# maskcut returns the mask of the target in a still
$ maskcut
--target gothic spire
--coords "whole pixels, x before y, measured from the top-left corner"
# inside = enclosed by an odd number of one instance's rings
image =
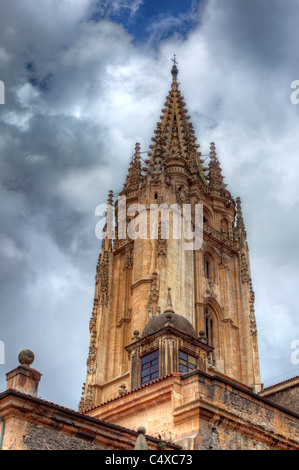
[[[173,308],[171,296],[171,288],[168,288],[168,292],[166,304],[166,308],[164,313],[169,312],[174,313]]]
[[[210,154],[209,171],[208,178],[209,182],[209,186],[212,191],[221,192],[225,189],[226,185],[224,183],[224,178],[222,175],[222,170],[216,153],[215,144],[213,141],[210,145]]]
[[[200,146],[196,143],[196,139],[186,104],[182,95],[179,89],[177,80],[178,72],[177,61],[175,56],[173,60],[174,63],[171,70],[172,78],[171,88],[165,102],[164,107],[155,131],[155,137],[152,139],[153,143],[150,147],[151,151],[149,153],[150,158],[147,170],[149,174],[155,168],[162,167],[170,159],[180,159],[182,164],[190,177],[198,177],[205,187],[207,183],[200,158],[201,154],[198,150]],[[156,164],[158,159],[159,165]]]
[[[106,215],[105,213],[106,218],[106,222],[103,228],[102,247],[102,255],[105,251],[109,252],[112,250],[113,228],[114,217],[113,196],[113,192],[114,191],[110,190],[108,195],[107,206]]]
[[[241,205],[241,201],[240,197],[238,197],[236,198],[237,210],[237,219],[236,224],[238,230],[246,232],[245,231],[245,226],[242,212]]]
[[[141,177],[141,165],[140,158],[141,160],[140,153],[140,144],[136,142],[135,148],[135,152],[131,162],[126,182],[124,187],[124,191],[133,191],[137,189],[138,189],[139,184]]]

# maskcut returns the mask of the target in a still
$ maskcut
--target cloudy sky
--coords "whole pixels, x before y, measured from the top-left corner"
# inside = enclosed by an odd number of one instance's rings
[[[179,63],[179,81],[203,154],[208,153],[210,141],[215,142],[228,187],[234,197],[241,196],[251,256],[251,269],[255,293],[262,381],[267,386],[298,374],[299,364],[291,360],[292,343],[299,340],[298,316],[299,212],[299,106],[291,103],[291,82],[299,79],[299,0],[158,0],[41,0],[37,5],[36,0],[2,0],[0,4],[0,78],[6,85],[6,105],[0,105],[0,338],[5,344],[5,365],[0,365],[0,390],[5,389],[5,373],[17,366],[17,354],[24,348],[32,349],[36,356],[34,366],[43,373],[39,394],[46,399],[77,410],[85,377],[89,342],[88,326],[93,304],[95,270],[101,242],[95,237],[95,206],[106,201],[108,190],[119,191],[122,187],[135,143],[140,142],[142,151],[147,151],[171,82],[171,59],[175,53]]]

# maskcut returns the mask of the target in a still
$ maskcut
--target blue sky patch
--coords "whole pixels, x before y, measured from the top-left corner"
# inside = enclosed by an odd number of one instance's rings
[[[94,2],[90,16],[90,20],[95,21],[99,21],[107,19],[123,25],[130,35],[131,34],[136,42],[141,41],[141,42],[150,40],[154,42],[171,36],[176,31],[184,36],[190,31],[197,19],[197,13],[200,0],[165,0],[161,1],[151,0],[143,0],[143,2],[138,0],[116,1],[98,0]]]

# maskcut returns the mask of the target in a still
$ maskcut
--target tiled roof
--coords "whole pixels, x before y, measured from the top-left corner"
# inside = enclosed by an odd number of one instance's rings
[[[260,393],[265,392],[263,391],[268,390],[270,389],[286,383],[290,382],[299,378],[299,376],[295,376],[295,377],[290,378],[284,381],[280,382],[277,383],[265,388],[262,389]]]

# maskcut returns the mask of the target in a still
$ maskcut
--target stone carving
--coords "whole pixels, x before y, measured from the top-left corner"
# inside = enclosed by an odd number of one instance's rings
[[[175,187],[176,202],[180,205],[186,204],[190,204],[190,196],[188,191],[185,185],[183,184],[176,188]]]
[[[249,285],[249,299],[250,311],[249,315],[250,327],[250,334],[253,335],[257,335],[257,327],[256,322],[254,305],[255,295],[252,286],[252,282],[250,278]]]
[[[237,249],[238,245],[238,243],[237,242],[226,237],[225,237],[223,233],[219,232],[215,229],[211,227],[208,223],[204,221],[203,225],[203,229],[206,234],[210,235],[218,240],[223,243],[232,248]]]
[[[109,255],[107,251],[106,250],[101,258],[98,266],[97,281],[100,285],[99,294],[99,304],[103,306],[108,304],[108,292],[109,270]]]
[[[158,301],[159,297],[159,287],[158,274],[159,273],[155,272],[152,274],[151,291],[150,289],[149,300],[149,305]]]
[[[255,294],[253,290],[251,278],[249,282],[250,286],[250,297],[249,302],[252,304],[254,304],[255,298]]]
[[[95,328],[91,333],[90,343],[88,360],[87,361],[87,365],[90,365],[90,360],[94,359],[96,356],[97,350],[96,345],[97,335],[97,331]]]
[[[159,276],[157,272],[154,272],[152,275],[151,287],[150,292],[148,298],[148,319],[149,319],[155,315],[156,315],[157,305],[157,303],[159,299]]]
[[[249,270],[248,263],[247,265],[246,257],[244,253],[242,253],[241,256],[241,265],[240,269],[241,273],[241,281],[243,284],[250,281]]]
[[[129,244],[126,249],[126,253],[124,263],[124,270],[129,269],[130,269],[133,267],[134,257],[134,248],[132,244]]]
[[[94,404],[93,389],[91,385],[89,384],[87,387],[86,395],[85,400],[85,405],[86,409],[87,409],[91,408]]]
[[[126,383],[123,383],[119,386],[118,391],[118,395],[120,396],[127,393],[127,387]]]
[[[217,294],[215,294],[214,289],[215,284],[212,280],[208,279],[207,282],[208,282],[208,286],[210,286],[206,289],[206,293],[208,297],[212,297],[216,299],[217,298]]]
[[[154,159],[152,170],[152,173],[156,174],[158,173],[159,175],[162,171],[162,158],[158,156]]]
[[[167,255],[167,240],[163,238],[163,228],[162,223],[163,222],[159,221],[158,234],[158,238],[156,242],[157,244],[157,255],[166,257]]]
[[[86,384],[84,384],[83,387],[82,397],[79,404],[79,412],[84,412],[94,406],[94,400],[93,389],[91,385],[90,384],[86,386]]]
[[[249,319],[250,321],[250,334],[252,335],[256,335],[257,333],[257,327],[256,323],[255,314],[254,306],[252,304],[250,307]]]
[[[96,372],[97,368],[97,362],[95,362],[93,367],[88,367],[87,369],[87,373],[90,374],[94,374]]]
[[[96,325],[96,313],[94,308],[92,315],[90,319],[89,327],[90,333]]]
[[[214,362],[212,353],[208,353],[207,358],[207,365],[209,368],[214,367],[215,361]]]
[[[229,269],[229,259],[226,252],[224,247],[222,245],[220,252],[219,261],[219,266],[221,266],[227,269]]]

